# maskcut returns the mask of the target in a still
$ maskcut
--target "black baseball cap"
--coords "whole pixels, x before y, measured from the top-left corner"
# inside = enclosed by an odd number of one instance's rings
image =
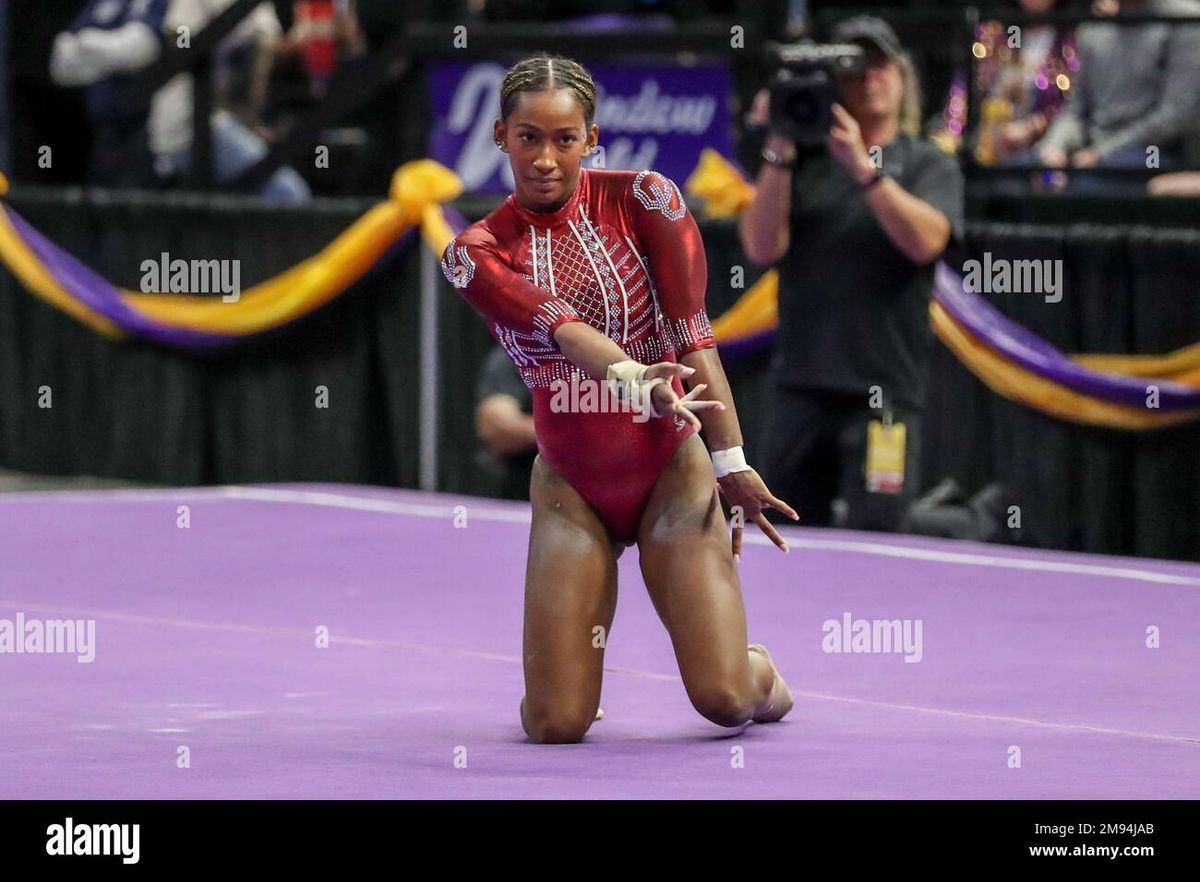
[[[904,53],[899,39],[891,26],[881,19],[866,15],[859,15],[844,20],[835,27],[832,38],[838,42],[851,42],[862,40],[872,43],[889,58],[896,59]]]

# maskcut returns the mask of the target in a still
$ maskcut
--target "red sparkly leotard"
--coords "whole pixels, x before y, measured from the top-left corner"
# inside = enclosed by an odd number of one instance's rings
[[[617,543],[632,544],[645,506],[661,469],[695,429],[679,417],[648,418],[621,410],[561,406],[566,397],[553,398],[564,385],[591,378],[562,354],[553,336],[559,324],[581,320],[612,339],[633,359],[646,364],[674,360],[691,351],[716,346],[704,306],[707,271],[701,236],[676,184],[658,172],[581,169],[578,184],[565,204],[555,212],[535,212],[521,205],[514,194],[485,218],[464,230],[445,250],[441,264],[446,277],[487,321],[492,334],[512,359],[533,396],[533,412],[540,456],[570,483],[595,510]],[[677,394],[684,394],[678,378],[672,380]]]

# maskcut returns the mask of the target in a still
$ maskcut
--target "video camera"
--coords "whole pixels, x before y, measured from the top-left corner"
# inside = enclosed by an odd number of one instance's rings
[[[832,106],[838,97],[837,76],[862,75],[866,66],[866,54],[861,46],[854,44],[819,44],[807,42],[796,44],[768,44],[767,60],[777,68],[768,83],[769,99],[769,124],[771,129],[785,135],[802,147],[823,143],[833,122]]]

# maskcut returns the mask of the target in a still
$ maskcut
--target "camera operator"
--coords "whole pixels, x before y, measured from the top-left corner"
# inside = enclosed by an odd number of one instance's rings
[[[931,339],[928,311],[936,261],[961,234],[963,181],[956,161],[919,136],[920,108],[914,69],[892,28],[877,18],[861,16],[844,21],[834,30],[835,43],[859,45],[865,53],[865,71],[837,77],[837,103],[822,147],[806,156],[782,132],[773,106],[754,199],[740,219],[739,235],[747,257],[757,265],[779,264],[779,331],[770,376],[773,391],[759,459],[766,479],[783,498],[797,500],[803,522],[814,526],[834,523],[832,502],[840,497],[846,515],[835,523],[856,529],[895,530],[919,488],[917,468],[927,357]],[[756,97],[754,115],[763,120],[768,99],[765,90]]]

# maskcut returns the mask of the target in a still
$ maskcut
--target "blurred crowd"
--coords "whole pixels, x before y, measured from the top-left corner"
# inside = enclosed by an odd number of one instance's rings
[[[62,87],[84,87],[93,145],[89,166],[89,181],[104,186],[169,187],[185,183],[192,168],[194,73],[177,73],[155,90],[148,106],[138,99],[139,75],[152,70],[166,52],[184,50],[235,0],[89,0],[69,27],[55,37],[50,62],[51,78]],[[211,129],[213,174],[218,184],[229,185],[266,155],[270,144],[284,133],[264,120],[270,85],[301,81],[308,101],[321,100],[339,62],[363,55],[367,48],[352,4],[338,0],[297,0],[292,5],[292,26],[285,32],[272,2],[261,3],[218,43],[211,57],[212,97]],[[285,166],[275,171],[257,192],[271,201],[295,203],[309,199],[310,187],[296,170]]]
[[[1082,191],[1145,190],[1146,179],[1090,172],[1125,168],[1158,172],[1148,186],[1152,194],[1200,193],[1200,177],[1185,170],[1200,167],[1200,123],[1195,96],[1200,94],[1200,26],[1157,22],[1117,23],[1121,17],[1200,17],[1200,0],[1096,0],[1087,6],[1060,0],[1017,0],[1012,12],[1029,16],[1082,13],[1112,18],[1113,22],[1011,24],[998,18],[979,23],[971,49],[974,65],[955,77],[941,113],[929,121],[925,132],[948,152],[962,151],[975,164],[1002,170],[1042,167],[1046,172],[995,176],[1021,186]],[[92,143],[87,180],[97,185],[159,188],[187,186],[192,176],[193,74],[190,69],[153,85],[153,95],[139,100],[159,61],[184,49],[235,0],[87,0],[69,26],[55,37],[48,65],[54,84],[83,90]],[[336,70],[368,54],[368,43],[355,0],[297,0],[262,3],[221,40],[212,54],[212,170],[217,186],[230,187],[290,133],[299,114],[324,100]],[[311,196],[311,176],[285,164],[255,188],[265,199],[301,203]],[[504,17],[520,5],[484,4],[481,11]],[[660,27],[670,20],[660,8],[652,18]],[[362,147],[363,134],[350,133],[348,143]],[[613,26],[591,18],[589,28]],[[980,107],[968,107],[971,91]]]
[[[975,91],[980,100],[979,123],[966,145],[978,163],[992,167],[1040,166],[1050,170],[1035,181],[1049,188],[1091,192],[1142,191],[1148,186],[1144,179],[1088,173],[1093,169],[1161,170],[1148,185],[1152,194],[1200,193],[1200,176],[1179,170],[1200,167],[1200,26],[1156,21],[1120,23],[1120,18],[1200,18],[1200,3],[1195,0],[1096,0],[1088,11],[1113,22],[1093,21],[1074,26],[1042,23],[1019,25],[993,20],[980,23],[973,46]],[[932,126],[934,138],[952,151],[962,146],[968,113],[963,76],[952,87],[942,118]],[[1019,0],[1020,11],[1033,17],[1068,11],[1058,0]]]

